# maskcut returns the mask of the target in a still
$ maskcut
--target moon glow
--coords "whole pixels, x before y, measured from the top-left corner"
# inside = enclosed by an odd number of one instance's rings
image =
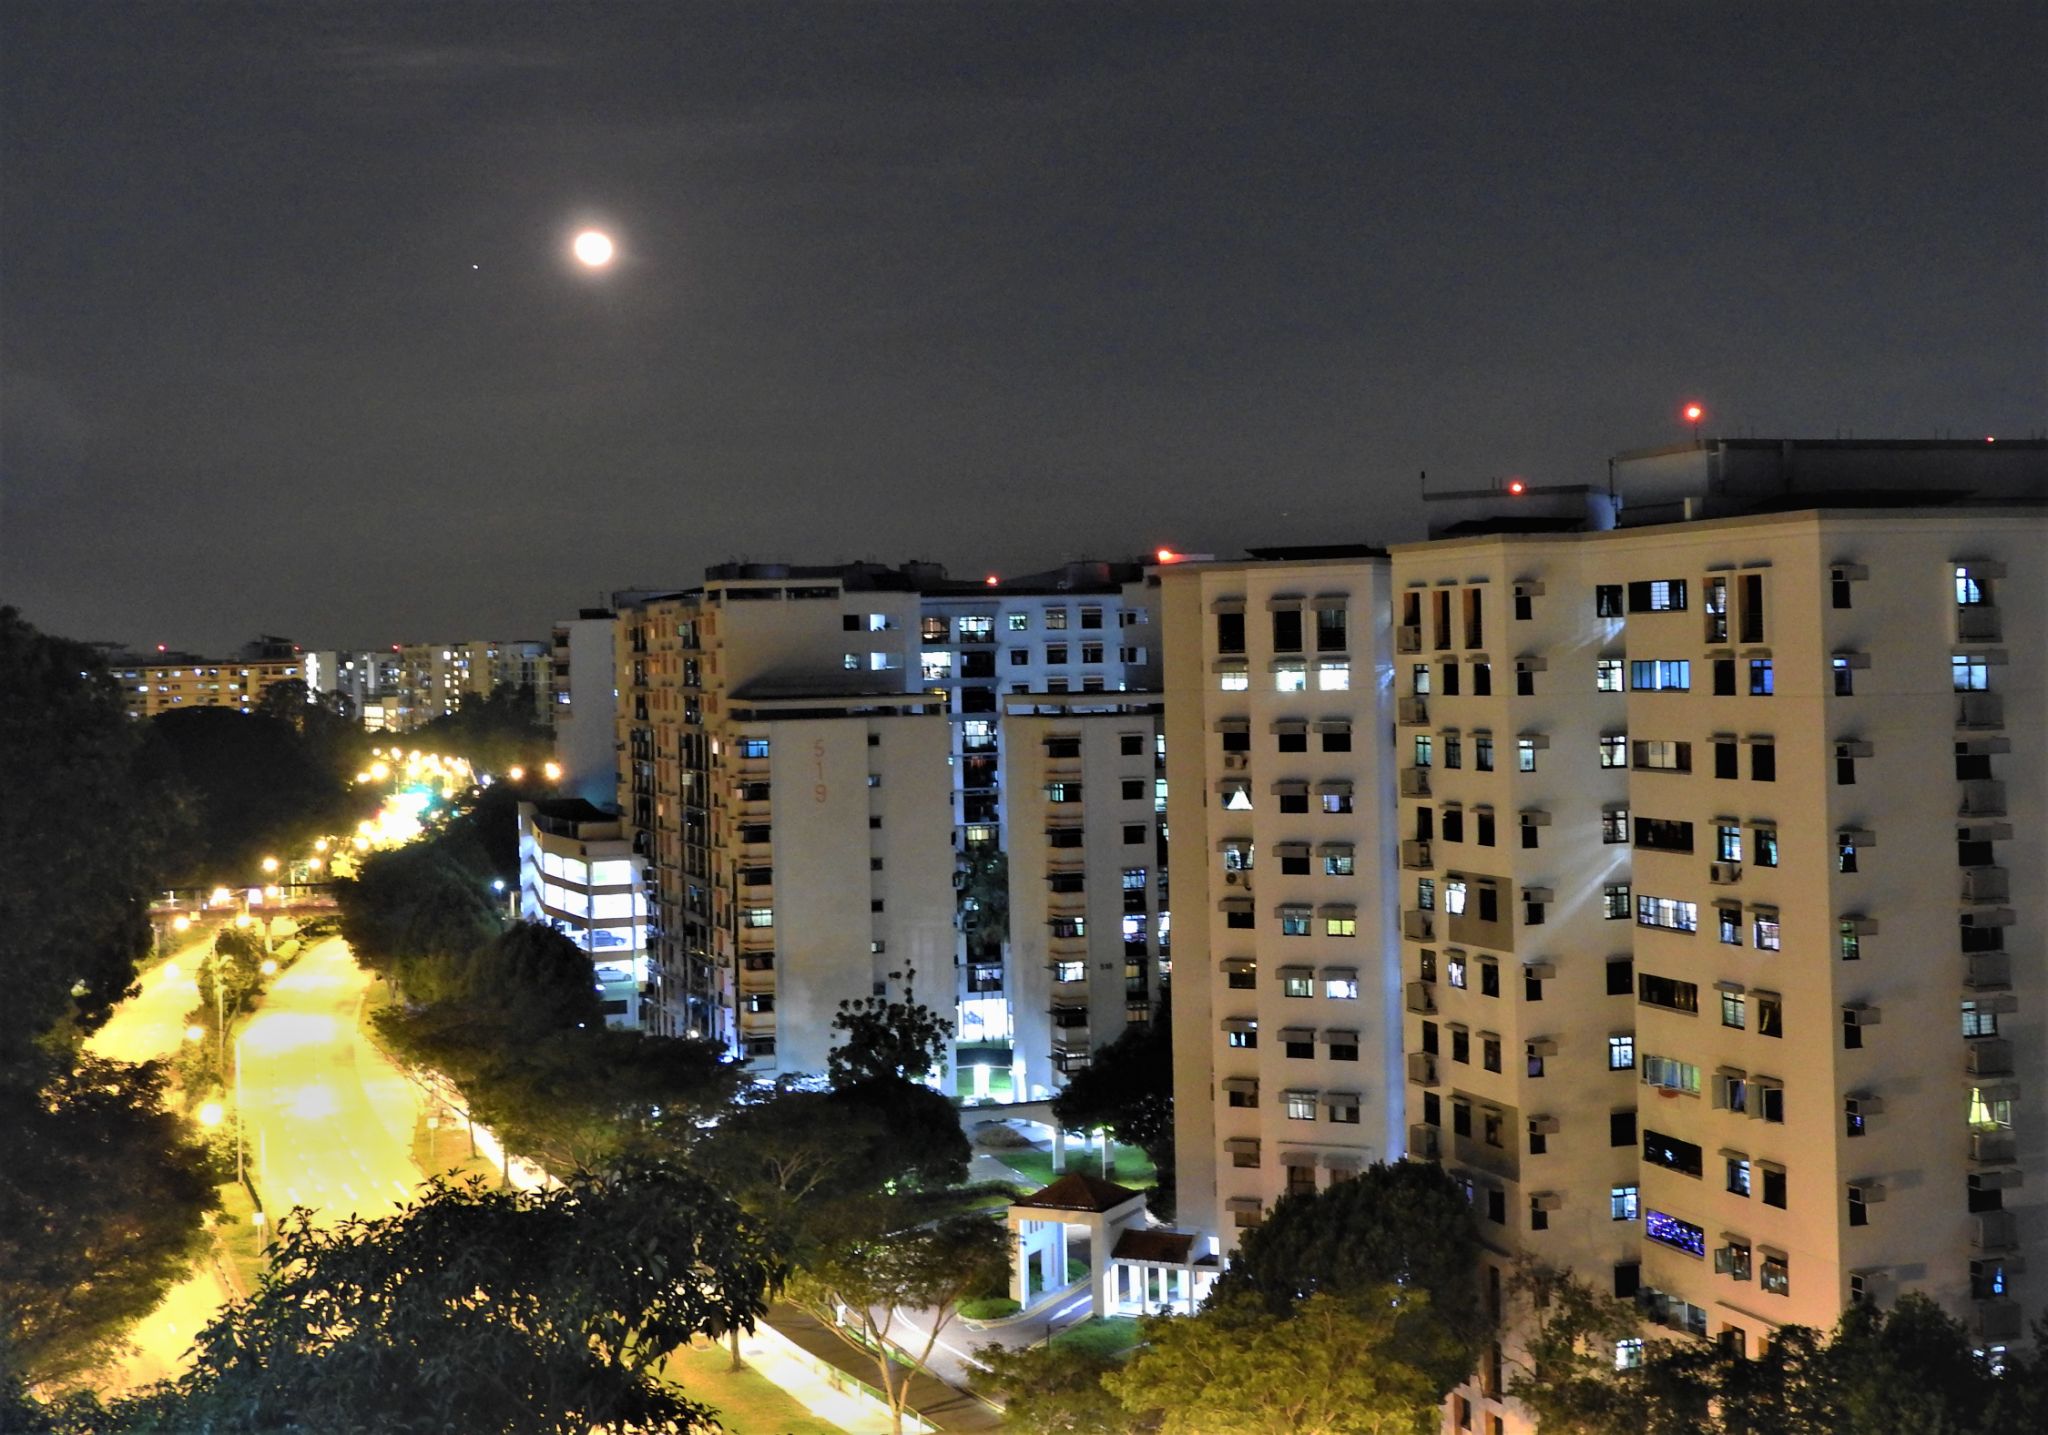
[[[615,250],[612,239],[605,233],[595,230],[588,230],[578,234],[573,241],[572,250],[577,260],[585,266],[591,268],[603,268],[613,260]]]

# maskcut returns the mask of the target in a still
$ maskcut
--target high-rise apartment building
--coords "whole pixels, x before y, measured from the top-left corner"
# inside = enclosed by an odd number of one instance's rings
[[[1441,1160],[1469,1190],[1487,1247],[1490,1290],[1522,1256],[1573,1269],[1637,1300],[1651,1321],[1754,1351],[1778,1324],[1831,1325],[1847,1301],[1924,1291],[1967,1320],[1987,1346],[2017,1339],[2044,1303],[2022,1272],[2048,1245],[2048,1223],[2024,1201],[2021,1172],[2048,1164],[2043,1011],[2043,772],[2048,605],[2039,553],[2048,535],[2046,445],[1721,443],[1619,456],[1611,486],[1488,495],[1430,542],[1395,546],[1383,571],[1389,595],[1392,721],[1373,730],[1394,781],[1362,840],[1398,860],[1398,937],[1375,957],[1397,981],[1403,1087],[1366,1097],[1403,1124],[1408,1154]],[[1277,1008],[1267,952],[1286,948],[1290,904],[1268,907],[1272,841],[1252,827],[1259,890],[1239,950],[1193,955],[1189,866],[1226,881],[1235,861],[1220,732],[1194,788],[1192,745],[1239,680],[1229,604],[1283,565],[1209,565],[1166,573],[1169,756],[1191,769],[1173,788],[1183,901],[1181,1011],[1207,986],[1207,1018],[1177,1030],[1183,1209],[1214,1166],[1220,1232],[1254,1219],[1275,1141],[1310,1156],[1333,1132],[1293,1091],[1323,1085],[1289,1074],[1288,1108],[1271,1106],[1264,1047]],[[1519,1429],[1493,1357],[1449,1406],[1452,1428]],[[1281,657],[1244,654],[1254,692]],[[1248,773],[1269,757],[1253,731]]]
[[[488,697],[501,688],[524,689],[533,694],[536,720],[546,722],[553,716],[548,668],[553,644],[534,641],[475,640],[449,643],[417,643],[402,645],[399,651],[397,730],[410,730],[455,712],[467,697]]]
[[[1177,1207],[1184,1221],[1221,1237],[1226,1247],[1284,1192],[1316,1188],[1402,1151],[1401,1042],[1390,955],[1396,950],[1394,860],[1386,822],[1395,779],[1385,736],[1393,720],[1387,658],[1389,564],[1386,555],[1355,547],[1263,553],[1254,562],[1189,564],[1161,569],[1161,624],[1166,658],[1165,733],[1174,896]]]
[[[610,609],[583,609],[577,618],[557,623],[552,631],[552,648],[548,671],[550,721],[553,728],[555,759],[563,771],[557,789],[605,808],[615,804],[618,778],[616,747],[615,615]]]
[[[967,1066],[1011,1070],[1014,1093],[1049,1086],[1050,1043],[1028,1058],[1014,1044],[1014,959],[976,907],[980,881],[1001,880],[1005,801],[1004,704],[1022,693],[1112,710],[1153,659],[1143,575],[1136,565],[1080,564],[1006,583],[952,581],[933,565],[734,565],[713,569],[700,589],[620,596],[616,641],[620,800],[655,869],[656,1027],[729,1039],[766,1072],[820,1070],[838,1001],[896,988],[893,972],[914,972],[918,998],[953,1016]],[[1162,909],[1148,896],[1144,984],[1156,996]],[[1087,1039],[1098,1045],[1118,1034],[1130,1001],[1095,1014]],[[856,732],[863,761],[861,804],[847,798]],[[1082,1060],[1081,1033],[1071,1032],[1067,1060]],[[864,901],[873,923],[845,921]]]

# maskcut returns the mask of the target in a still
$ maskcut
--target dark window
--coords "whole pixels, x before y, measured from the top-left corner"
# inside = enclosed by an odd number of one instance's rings
[[[1271,613],[1273,647],[1276,652],[1298,652],[1302,650],[1303,626],[1301,609],[1278,609]]]
[[[1489,1188],[1487,1193],[1488,1219],[1499,1224],[1504,1224],[1506,1207],[1504,1190],[1497,1188]]]
[[[1620,584],[1608,585],[1596,585],[1596,617],[1623,617],[1623,590]]]
[[[1331,728],[1322,732],[1322,750],[1327,753],[1347,753],[1352,751],[1352,733],[1348,725],[1341,728]]]
[[[1713,663],[1713,696],[1731,696],[1736,694],[1736,665],[1734,659],[1716,659]]]
[[[1773,743],[1751,743],[1751,780],[1762,782],[1771,782],[1775,780],[1775,747]]]
[[[1637,1135],[1636,1112],[1632,1109],[1610,1112],[1610,1147],[1633,1147],[1636,1143]]]
[[[1491,696],[1491,664],[1474,662],[1472,666],[1473,683],[1472,687],[1474,696]]]
[[[1220,613],[1216,615],[1217,635],[1217,648],[1219,652],[1237,654],[1245,653],[1245,620],[1243,612],[1233,613]]]
[[[1698,1145],[1646,1129],[1642,1141],[1643,1160],[1647,1163],[1697,1178],[1703,1174],[1703,1153]]]
[[[1635,990],[1633,975],[1633,960],[1631,956],[1609,958],[1606,966],[1608,995],[1632,995]]]
[[[1147,828],[1145,824],[1124,824],[1123,829],[1123,840],[1125,844],[1139,844],[1147,841]]]
[[[1785,1208],[1787,1204],[1786,1175],[1784,1171],[1765,1168],[1762,1173],[1762,1199],[1764,1204],[1779,1208]]]
[[[1736,742],[1714,742],[1715,778],[1720,779],[1734,779],[1739,777],[1739,760]]]
[[[1441,690],[1444,696],[1455,696],[1460,694],[1459,664],[1455,661],[1446,661],[1442,666],[1442,676]]]

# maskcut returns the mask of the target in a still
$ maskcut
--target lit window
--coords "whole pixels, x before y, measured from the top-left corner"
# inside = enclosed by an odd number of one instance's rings
[[[1344,691],[1350,689],[1350,666],[1348,661],[1323,660],[1318,664],[1317,685],[1320,691]]]
[[[1332,917],[1326,919],[1326,935],[1331,937],[1348,938],[1355,937],[1357,932],[1357,922],[1355,918],[1347,917]]]
[[[1608,1039],[1608,1069],[1613,1070],[1629,1070],[1635,1067],[1635,1050],[1633,1033],[1623,1035],[1611,1035]]]
[[[1954,654],[1951,660],[1952,684],[1956,692],[1988,690],[1988,669],[1985,659],[1979,654]]]
[[[1596,661],[1596,690],[1602,692],[1624,692],[1623,669],[1623,660],[1616,658],[1603,658]]]
[[[1634,1221],[1638,1216],[1639,1188],[1633,1185],[1611,1187],[1610,1193],[1610,1218],[1615,1221]]]
[[[1297,1091],[1291,1090],[1284,1093],[1285,1113],[1288,1120],[1314,1121],[1317,1116],[1317,1094],[1311,1091]]]
[[[1274,668],[1275,690],[1282,693],[1292,693],[1307,691],[1306,665],[1300,663],[1279,663]]]
[[[1357,1000],[1359,995],[1359,985],[1356,976],[1346,977],[1325,977],[1324,992],[1326,998],[1337,1000]]]

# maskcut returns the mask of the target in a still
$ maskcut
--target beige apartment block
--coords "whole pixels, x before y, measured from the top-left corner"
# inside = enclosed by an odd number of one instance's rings
[[[1175,922],[1175,1070],[1178,1200],[1182,1221],[1216,1235],[1226,1249],[1286,1191],[1320,1187],[1403,1150],[1403,1091],[1394,852],[1389,827],[1395,775],[1385,736],[1393,721],[1388,664],[1388,560],[1361,550],[1321,550],[1254,563],[1188,563],[1159,569],[1166,672],[1166,745]]]
[[[1013,1089],[1018,1099],[1043,1099],[1133,1023],[1149,1022],[1172,972],[1164,841],[1157,835],[1157,811],[1166,803],[1157,695],[1145,695],[1024,694],[1005,698],[1002,765],[1010,904],[1009,919],[1014,1033]]]

